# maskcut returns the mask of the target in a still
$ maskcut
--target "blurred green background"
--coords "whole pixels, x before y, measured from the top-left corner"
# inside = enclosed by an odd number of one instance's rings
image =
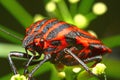
[[[120,1],[118,0],[88,0],[81,0],[76,3],[71,3],[67,0],[20,0],[0,0],[0,28],[4,30],[22,38],[24,37],[25,33],[25,28],[29,26],[31,24],[38,18],[48,18],[57,17],[58,19],[66,21],[70,23],[74,24],[74,23],[73,19],[75,15],[79,13],[84,15],[84,16],[88,18],[89,23],[88,24],[84,26],[79,26],[82,28],[86,30],[86,31],[91,30],[95,32],[99,39],[101,39],[106,45],[112,49],[112,54],[108,54],[103,57],[103,62],[107,67],[106,73],[108,80],[120,80],[120,68],[119,70],[120,64],[120,30],[119,26],[120,24],[120,9],[119,11],[120,4],[119,6]],[[1,79],[0,80],[9,80],[12,75],[12,73],[8,62],[7,55],[11,51],[23,51],[24,53],[24,49],[22,47],[22,41],[19,40],[9,35],[4,32],[0,31],[0,77]],[[49,65],[46,67],[44,66],[40,69],[37,72],[35,76],[39,79],[39,78],[43,80],[58,80],[56,76],[57,72],[54,67],[53,65],[48,62],[43,65]],[[106,5],[108,9],[106,13],[102,15],[94,15],[92,11],[92,8],[95,3],[97,3],[98,2],[102,2]],[[46,8],[47,4],[51,1],[55,3],[56,7],[57,6],[55,11],[51,12],[47,11]],[[21,69],[24,62],[24,60],[16,59],[14,59],[14,62],[17,63],[16,65],[19,70],[20,68],[20,72],[22,72]],[[45,75],[49,77],[46,79]],[[64,10],[63,13],[60,11]],[[56,1],[61,1],[59,2],[54,2]]]

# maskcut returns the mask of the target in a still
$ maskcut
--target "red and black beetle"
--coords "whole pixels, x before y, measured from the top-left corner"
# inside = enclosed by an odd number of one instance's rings
[[[11,58],[11,56],[19,57],[28,58],[29,60],[25,66],[25,70],[24,74],[28,73],[27,72],[27,69],[33,59],[39,59],[37,58],[41,56],[42,52],[45,56],[43,60],[39,61],[38,65],[30,72],[28,76],[30,80],[30,79],[35,71],[45,62],[49,60],[50,61],[55,64],[59,64],[60,63],[69,66],[81,64],[85,70],[94,75],[89,69],[85,63],[92,61],[96,61],[94,65],[99,62],[101,61],[102,57],[105,53],[110,53],[111,51],[111,49],[110,49],[104,45],[101,41],[89,33],[82,30],[73,25],[67,23],[53,18],[54,19],[44,19],[33,24],[29,27],[26,29],[26,33],[25,37],[23,41],[23,47],[25,48],[26,52],[26,53],[19,52],[15,51],[10,52],[9,57],[9,61],[11,66],[14,73],[15,74],[17,74],[18,73],[15,67]],[[34,55],[29,55],[27,51],[29,51]],[[36,56],[36,53],[40,55]]]

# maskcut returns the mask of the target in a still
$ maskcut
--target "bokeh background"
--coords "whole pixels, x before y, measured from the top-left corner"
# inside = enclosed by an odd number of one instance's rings
[[[104,56],[103,58],[103,62],[107,67],[106,73],[108,80],[120,80],[120,68],[119,70],[120,64],[120,22],[120,9],[119,11],[120,5],[120,1],[118,0],[89,0],[90,3],[91,1],[90,12],[91,10],[93,5],[98,2],[103,2],[107,7],[107,11],[105,14],[101,15],[93,16],[94,17],[87,26],[88,27],[82,28],[86,30],[86,31],[91,30],[95,32],[99,39],[103,40],[103,41],[106,45],[112,49],[112,53]],[[4,30],[22,38],[25,34],[25,28],[31,24],[36,18],[37,15],[39,19],[43,18],[43,17],[47,18],[58,17],[56,18],[66,21],[64,20],[66,19],[61,16],[53,12],[46,11],[45,7],[51,0],[9,0],[0,0],[0,28],[4,29]],[[7,55],[11,51],[24,51],[24,49],[22,47],[22,42],[19,40],[11,36],[4,32],[0,31],[0,78],[1,78],[0,80],[9,80],[12,75],[12,73],[8,62]],[[45,76],[51,77],[51,71],[47,68],[48,70],[45,71],[43,70],[44,73],[39,73],[38,71],[39,76],[37,76],[42,78],[42,80],[46,80]],[[23,61],[25,60],[15,59],[14,60],[18,69],[20,69],[22,68],[21,64],[25,62]],[[64,0],[67,7],[70,9],[70,6],[74,6],[75,5],[71,5],[68,0]],[[75,4],[77,8],[79,6],[83,0],[81,0]],[[73,11],[69,14],[73,14],[73,16],[77,13]],[[60,3],[55,4],[59,7],[61,5],[59,5]],[[17,5],[12,5],[15,4]],[[79,9],[74,9],[77,10]],[[23,9],[23,13],[22,11]],[[25,15],[24,13],[25,11]]]

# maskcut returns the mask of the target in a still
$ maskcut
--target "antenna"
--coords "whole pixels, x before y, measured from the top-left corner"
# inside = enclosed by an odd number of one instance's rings
[[[0,32],[1,31],[13,37],[22,41],[22,38],[19,37],[11,33],[4,30],[5,29],[0,28]]]

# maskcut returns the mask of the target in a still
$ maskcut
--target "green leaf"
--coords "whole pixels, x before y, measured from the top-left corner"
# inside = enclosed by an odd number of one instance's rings
[[[109,47],[111,48],[115,47],[120,46],[120,41],[119,43],[120,39],[120,35],[117,35],[107,38],[102,39],[104,44],[105,44]]]
[[[73,67],[66,66],[64,70],[66,74],[66,75],[65,79],[68,80],[74,80],[75,78],[75,73],[72,71]]]
[[[100,80],[94,76],[91,75],[86,71],[85,70],[81,72],[78,74],[77,80]]]
[[[6,8],[18,21],[25,27],[29,26],[32,22],[33,20],[32,16],[16,1],[18,0],[0,0],[0,2],[2,5],[2,7],[3,5],[5,9]]]
[[[111,78],[119,80],[120,78],[120,73],[119,75],[120,71],[119,69],[120,65],[120,60],[116,59],[109,58],[105,58],[104,60],[103,58],[103,61],[107,67],[106,72],[105,70],[107,77],[111,77]]]
[[[0,25],[0,36],[7,40],[17,44],[21,44],[21,41],[23,37],[24,36],[14,31],[9,29],[4,26]]]
[[[24,48],[22,48],[22,47],[18,45],[14,45],[10,44],[0,43],[0,57],[7,57],[10,51],[18,51],[22,52],[23,51],[24,53]]]

